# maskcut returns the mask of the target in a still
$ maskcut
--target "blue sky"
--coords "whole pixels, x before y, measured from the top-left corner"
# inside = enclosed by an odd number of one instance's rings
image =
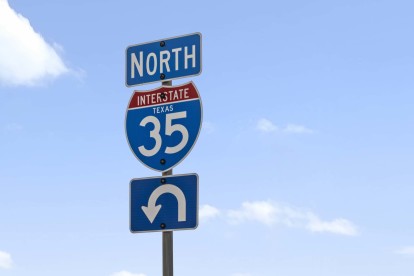
[[[414,221],[411,214],[414,209],[414,95],[414,40],[412,34],[414,2],[401,0],[317,1],[176,1],[40,1],[0,0],[0,275],[13,276],[85,275],[90,276],[144,276],[161,275],[161,233],[133,234],[129,232],[128,188],[130,179],[160,175],[139,163],[129,149],[124,130],[125,111],[133,89],[125,87],[125,49],[130,45],[197,32],[203,35],[203,71],[200,76],[172,81],[175,85],[193,80],[201,94],[203,105],[203,128],[197,143],[186,159],[173,170],[176,174],[197,173],[200,179],[200,225],[195,231],[174,232],[175,275],[265,276],[280,275],[357,276],[414,275]],[[137,88],[154,89],[157,83]]]

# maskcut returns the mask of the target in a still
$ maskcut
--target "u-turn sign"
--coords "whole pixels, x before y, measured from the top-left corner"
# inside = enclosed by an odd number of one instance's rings
[[[178,37],[159,40],[152,42],[129,46],[126,51],[126,86],[131,86],[175,79],[184,77],[197,75],[201,73],[201,33],[195,33]]]
[[[144,232],[195,229],[198,224],[198,174],[186,174],[181,175],[154,177],[136,179],[132,179],[130,183],[130,229],[132,233]]]

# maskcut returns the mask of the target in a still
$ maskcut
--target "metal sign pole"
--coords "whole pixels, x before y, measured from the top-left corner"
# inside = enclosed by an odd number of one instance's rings
[[[165,231],[163,232],[162,233],[162,237],[163,257],[163,276],[173,276],[173,231]],[[172,169],[162,173],[163,176],[170,175],[172,175]]]
[[[163,231],[162,234],[162,240],[163,260],[163,276],[173,276],[173,231]],[[169,170],[162,173],[162,176],[167,176],[172,175],[172,169]],[[161,83],[164,86],[172,86],[172,81],[166,81]]]

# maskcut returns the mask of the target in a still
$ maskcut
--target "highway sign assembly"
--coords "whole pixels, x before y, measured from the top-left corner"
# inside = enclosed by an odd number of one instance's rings
[[[202,70],[202,45],[200,32],[186,35],[129,46],[126,50],[126,70],[125,83],[127,87],[158,82],[162,82],[162,86],[151,90],[134,91],[128,104],[125,117],[125,132],[129,146],[135,157],[147,167],[157,171],[162,172],[162,176],[132,179],[130,183],[130,231],[134,233],[162,231],[162,250],[163,276],[173,276],[173,230],[195,229],[198,225],[198,174],[172,175],[172,168],[179,164],[189,154],[196,142],[201,129],[202,119],[202,105],[200,95],[193,81],[173,87],[171,80],[186,77],[200,75]]]
[[[166,171],[174,167],[186,157],[193,147],[198,137],[201,128],[202,116],[202,106],[199,93],[193,82],[178,86],[165,86],[149,91],[135,91],[130,100],[126,115],[125,126],[127,139],[131,149],[134,154],[143,164],[152,169],[158,171]]]
[[[165,231],[191,229],[195,229],[198,224],[198,174],[186,174],[182,175],[152,177],[148,178],[132,179],[130,183],[130,229],[132,233],[142,232]]]
[[[185,77],[197,75],[201,74],[201,64],[202,60],[201,55],[201,33],[192,34],[145,43],[129,46],[126,50],[126,86],[142,85],[143,84],[170,80]]]

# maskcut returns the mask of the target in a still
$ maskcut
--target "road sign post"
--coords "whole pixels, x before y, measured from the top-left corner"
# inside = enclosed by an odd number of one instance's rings
[[[164,231],[162,234],[162,248],[163,272],[163,276],[173,276],[173,231]],[[173,174],[173,173],[172,169],[162,173],[163,176],[168,176]],[[164,86],[172,86],[172,81],[166,81],[161,84]]]
[[[194,229],[198,226],[198,175],[194,174],[172,176],[172,168],[182,161],[189,153],[193,147],[200,132],[202,120],[202,108],[200,95],[193,82],[173,87],[171,80],[200,74],[202,69],[201,46],[201,33],[192,34],[129,46],[126,51],[126,87],[162,81],[162,87],[148,91],[135,91],[130,100],[126,114],[125,129],[129,146],[136,157],[146,166],[154,170],[162,172],[162,177],[156,177],[130,180],[130,232],[143,232],[162,231],[163,265],[163,276],[173,276],[173,230]],[[162,208],[163,204],[169,208]]]
[[[163,276],[173,276],[173,231],[164,231],[162,234],[162,238],[163,270]],[[172,175],[172,169],[162,173],[163,176],[167,176]],[[171,81],[169,83],[171,86]]]

